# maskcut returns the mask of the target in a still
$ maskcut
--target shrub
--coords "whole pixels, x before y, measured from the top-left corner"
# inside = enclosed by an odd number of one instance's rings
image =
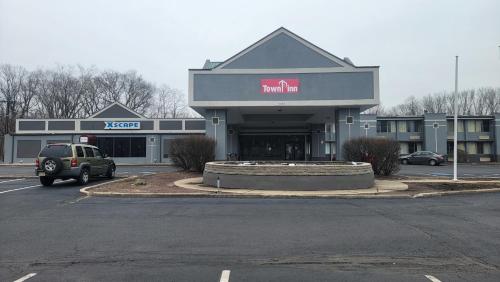
[[[193,170],[199,172],[203,172],[206,162],[214,161],[215,155],[215,141],[209,137],[203,136],[189,136],[187,137],[174,139],[171,143],[169,153],[172,160],[175,165],[185,170]]]
[[[387,176],[396,173],[399,169],[399,158],[400,148],[399,144],[396,140],[381,138],[367,138],[364,137],[360,138],[352,139],[344,143],[343,148],[343,154],[345,159],[349,161],[362,162],[370,162],[375,175],[385,175]]]
[[[457,153],[458,157],[457,162],[460,163],[466,163],[467,161],[467,154],[464,150],[458,149],[457,148]],[[450,157],[454,158],[453,153],[449,154],[449,158]]]

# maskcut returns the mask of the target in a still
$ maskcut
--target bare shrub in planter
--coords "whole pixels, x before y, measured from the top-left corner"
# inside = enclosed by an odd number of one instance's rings
[[[206,162],[214,161],[215,155],[215,141],[209,137],[203,136],[190,136],[182,138],[178,138],[171,141],[169,153],[172,160],[175,165],[185,170],[192,170],[200,172],[203,172]]]
[[[400,145],[396,140],[380,138],[367,138],[363,137],[361,138],[352,139],[344,143],[343,148],[343,154],[345,159],[349,161],[362,162],[370,162],[373,170],[376,175],[384,175],[386,176],[391,175],[399,171],[399,161]]]

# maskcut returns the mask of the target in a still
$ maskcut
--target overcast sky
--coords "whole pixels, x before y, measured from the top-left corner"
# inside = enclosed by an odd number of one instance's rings
[[[158,85],[163,83],[187,92],[187,68],[200,68],[206,59],[225,60],[281,26],[286,27],[300,36],[339,57],[348,57],[357,65],[379,65],[381,102],[386,106],[396,105],[411,95],[419,96],[445,90],[452,91],[454,86],[454,55],[460,55],[460,89],[487,86],[500,87],[500,0],[482,1],[314,1],[310,0],[296,1],[215,1],[109,0],[96,1],[0,0],[0,64],[7,63],[25,66],[28,70],[40,67],[53,67],[57,64],[80,64],[87,67],[94,66],[100,69],[136,70],[147,79]]]

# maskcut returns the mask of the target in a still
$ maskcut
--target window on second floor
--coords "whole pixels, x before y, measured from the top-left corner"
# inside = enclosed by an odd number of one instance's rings
[[[470,133],[477,132],[490,132],[490,121],[488,120],[467,120],[467,132],[472,132]]]
[[[380,120],[381,121],[377,121],[377,132],[380,133],[395,133],[396,131],[396,121],[392,121]]]

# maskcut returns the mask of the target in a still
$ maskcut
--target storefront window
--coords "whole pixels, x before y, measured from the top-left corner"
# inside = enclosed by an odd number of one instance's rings
[[[145,157],[146,155],[146,139],[142,137],[132,137],[131,140],[131,157]]]
[[[101,151],[111,157],[146,157],[146,137],[97,137],[97,144]]]

